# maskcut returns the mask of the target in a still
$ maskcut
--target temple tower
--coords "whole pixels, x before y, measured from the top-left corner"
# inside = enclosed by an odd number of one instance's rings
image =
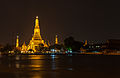
[[[33,36],[34,40],[42,40],[40,33],[39,23],[38,16],[36,16],[35,25],[34,32]]]
[[[58,44],[58,38],[56,34],[55,40],[55,44]]]
[[[27,47],[25,43],[25,41],[22,46],[22,51],[27,51]]]
[[[20,47],[19,46],[19,36],[17,36],[16,43],[16,48]]]
[[[32,39],[31,41],[30,39],[30,42],[28,46],[28,49],[31,49],[35,51],[35,52],[40,49],[40,45],[43,44],[45,46],[46,46],[48,45],[44,43],[44,39],[43,41],[40,34],[39,21],[38,16],[36,16],[35,23],[34,33]]]
[[[85,42],[83,46],[85,46],[89,43],[88,42],[86,39]]]

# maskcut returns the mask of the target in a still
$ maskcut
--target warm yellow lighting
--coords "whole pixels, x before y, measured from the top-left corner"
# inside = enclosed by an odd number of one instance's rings
[[[36,16],[35,24],[35,28],[38,27],[39,29],[39,23],[38,16]]]
[[[58,44],[58,38],[56,34],[55,43],[56,44]]]
[[[33,40],[30,40],[28,51],[30,49],[34,50],[34,52],[38,51],[36,50],[39,49],[41,43],[42,45],[43,43],[44,47],[48,47],[46,43],[44,43],[44,39],[43,41],[40,34],[39,21],[38,16],[36,16],[35,24],[34,33],[32,39]]]
[[[38,19],[38,16],[36,16],[36,19]]]
[[[87,44],[87,40],[85,40],[85,44],[82,46],[86,46]]]
[[[34,32],[32,38],[27,46],[26,47],[25,41],[20,49],[19,44],[19,37],[17,36],[16,42],[16,46],[18,49],[18,46],[21,51],[21,53],[29,53],[38,52],[36,51],[40,50],[41,44],[43,44],[42,48],[43,47],[48,47],[48,44],[47,46],[46,41],[45,43],[40,34],[39,21],[38,17],[37,15],[35,21],[35,25]],[[33,50],[33,51],[32,52],[32,50]]]
[[[48,47],[48,46],[45,41],[44,46],[44,47]]]
[[[38,60],[44,57],[40,55],[28,55],[30,56],[26,59],[37,60]]]
[[[27,51],[27,47],[25,43],[25,41],[22,46],[22,51]]]
[[[16,47],[19,47],[19,36],[17,36],[16,43]]]

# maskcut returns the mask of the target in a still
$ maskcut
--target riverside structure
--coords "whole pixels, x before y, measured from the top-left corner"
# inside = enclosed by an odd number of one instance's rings
[[[40,32],[39,21],[38,16],[36,16],[35,23],[34,33],[31,40],[30,41],[28,45],[24,44],[26,43],[24,42],[21,48],[19,45],[19,38],[17,35],[16,44],[16,48],[17,48],[22,51],[25,52],[23,51],[34,50],[32,51],[37,52],[40,48],[41,47],[48,47],[47,43],[42,39]]]

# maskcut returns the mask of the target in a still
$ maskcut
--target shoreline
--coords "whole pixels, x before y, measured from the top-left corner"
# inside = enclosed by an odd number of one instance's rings
[[[17,55],[69,55],[67,56],[71,55],[69,56],[76,55],[89,56],[120,56],[120,52],[119,54],[117,53],[113,53],[109,54],[3,54],[0,56],[5,55],[10,56],[14,55],[12,56]]]

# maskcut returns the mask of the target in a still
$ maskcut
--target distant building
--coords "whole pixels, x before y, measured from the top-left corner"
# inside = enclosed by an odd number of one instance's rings
[[[83,52],[95,52],[102,51],[103,50],[102,45],[104,44],[101,43],[97,44],[99,43],[95,43],[89,44],[87,40],[85,40],[83,45],[84,46],[80,48],[80,51]]]

